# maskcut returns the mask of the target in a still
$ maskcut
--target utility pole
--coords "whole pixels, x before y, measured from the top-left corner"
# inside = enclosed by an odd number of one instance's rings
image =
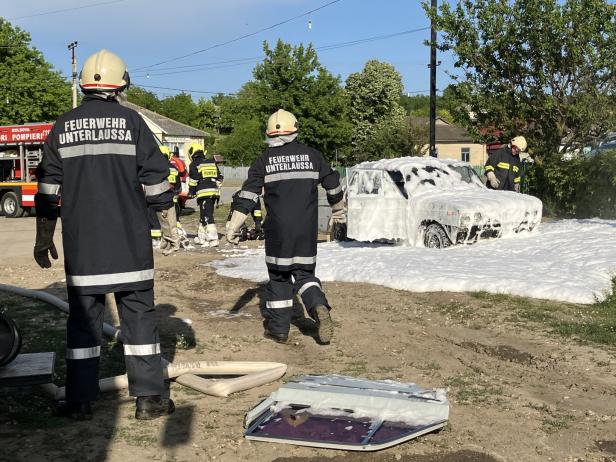
[[[68,49],[71,50],[72,56],[72,107],[75,108],[77,107],[77,65],[75,53],[75,49],[79,42],[75,41],[68,44]]]
[[[434,25],[434,20],[431,20],[431,33],[430,56],[430,103],[429,126],[429,155],[432,157],[437,157],[435,128],[436,120],[436,69],[437,65],[436,58],[436,31]],[[437,6],[437,0],[431,0],[431,7],[433,12],[436,12]]]

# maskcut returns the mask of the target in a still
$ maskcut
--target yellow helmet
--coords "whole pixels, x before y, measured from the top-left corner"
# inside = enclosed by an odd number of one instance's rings
[[[282,135],[288,135],[298,131],[298,122],[295,116],[291,113],[282,109],[280,109],[270,116],[267,123],[266,135],[270,137]]]
[[[170,150],[167,146],[161,145],[160,148],[161,152],[168,158],[171,158],[171,154]]]
[[[522,152],[526,151],[527,147],[527,142],[524,136],[515,136],[511,141],[511,145],[516,147]]]
[[[128,88],[130,81],[127,67],[123,60],[118,56],[107,50],[103,49],[87,58],[80,73],[79,80],[80,89],[85,93],[94,92],[120,92]]]
[[[198,142],[193,142],[189,144],[185,147],[185,149],[186,157],[192,162],[194,156],[199,152],[201,152],[205,154],[207,152],[202,144]]]

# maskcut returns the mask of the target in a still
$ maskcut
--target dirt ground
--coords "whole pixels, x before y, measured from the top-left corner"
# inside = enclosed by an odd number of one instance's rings
[[[172,416],[151,422],[135,421],[133,402],[126,393],[103,395],[97,403],[93,422],[66,421],[46,426],[47,414],[32,415],[30,424],[0,417],[0,460],[55,461],[73,460],[254,461],[405,461],[409,462],[466,461],[616,461],[616,352],[610,348],[581,343],[551,333],[540,321],[522,315],[551,302],[483,294],[411,293],[365,284],[329,283],[323,284],[333,308],[336,334],[330,346],[319,345],[311,335],[292,328],[290,343],[284,346],[263,338],[259,307],[263,288],[249,281],[220,277],[206,263],[225,256],[215,249],[198,249],[169,256],[156,255],[156,303],[160,305],[163,354],[178,360],[262,360],[288,363],[287,378],[303,374],[336,373],[359,377],[415,382],[424,387],[449,387],[450,421],[444,430],[377,453],[363,454],[244,440],[242,426],[244,414],[283,382],[278,382],[223,398],[208,397],[173,383],[171,390],[178,409]],[[41,271],[30,257],[35,219],[0,220],[0,246],[3,250],[0,282],[36,289],[56,287],[53,292],[64,297],[62,264],[58,261],[51,270]],[[0,388],[0,400],[14,391]],[[19,231],[18,246],[8,239]],[[191,330],[181,319],[192,319]]]

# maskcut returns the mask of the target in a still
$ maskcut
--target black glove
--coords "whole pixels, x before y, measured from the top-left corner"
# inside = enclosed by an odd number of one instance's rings
[[[191,187],[193,186],[189,187],[188,196],[187,194],[188,199],[191,199],[195,197],[196,195],[196,187]]]
[[[58,254],[55,246],[53,242],[53,237],[57,220],[37,217],[36,224],[36,239],[34,249],[34,258],[39,266],[42,268],[49,268],[52,266],[49,257],[50,254],[53,259],[58,259]]]

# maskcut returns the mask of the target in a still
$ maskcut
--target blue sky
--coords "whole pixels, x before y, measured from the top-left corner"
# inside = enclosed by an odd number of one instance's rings
[[[312,42],[316,48],[427,27],[429,23],[418,0],[342,0],[308,15],[233,43],[154,67],[147,66],[201,50],[260,30],[328,4],[331,0],[175,0],[57,0],[50,2],[35,0],[11,0],[3,4],[2,16],[31,34],[33,43],[54,66],[66,75],[70,75],[70,55],[66,44],[78,40],[77,55],[79,66],[87,56],[101,48],[106,48],[120,55],[127,62],[133,82],[142,85],[199,91],[233,93],[252,77],[252,69],[262,52],[262,41],[273,43],[278,39],[295,44]],[[318,52],[321,63],[344,80],[350,73],[360,71],[367,60],[376,59],[392,63],[401,74],[406,92],[422,92],[429,89],[429,49],[423,44],[429,37],[429,29],[390,38]],[[450,56],[438,56],[443,63],[438,69],[438,88],[443,89],[449,81],[445,71],[452,69]],[[149,88],[162,98],[178,91]],[[180,67],[214,63],[210,68],[184,68]],[[195,98],[209,95],[193,92]]]

